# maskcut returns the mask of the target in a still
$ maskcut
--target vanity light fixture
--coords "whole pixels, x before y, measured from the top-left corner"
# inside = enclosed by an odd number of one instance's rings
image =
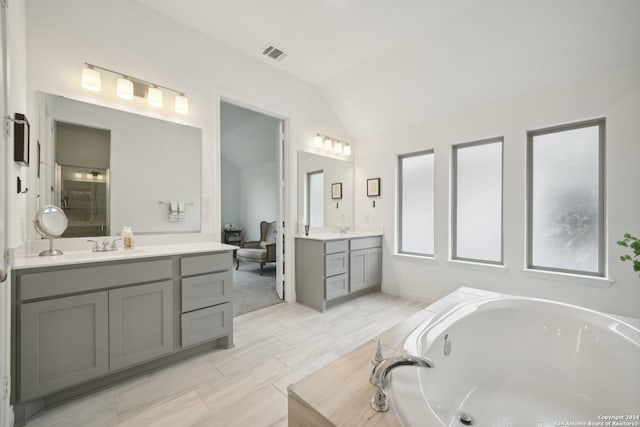
[[[95,67],[89,64],[85,64],[88,65],[83,69],[82,74],[82,87],[88,90],[98,92],[101,90],[101,77],[99,72],[95,68]]]
[[[340,141],[336,140],[335,142],[334,140],[334,145],[333,149],[334,153],[338,154],[342,154],[343,150],[342,144]]]
[[[323,144],[323,139],[322,135],[318,134],[315,135],[313,142],[313,146],[317,148],[321,148]]]
[[[122,77],[117,80],[117,88],[116,92],[118,97],[128,100],[132,100],[134,96],[134,89],[133,82],[125,77]]]
[[[321,149],[327,152],[332,152],[336,154],[340,154],[344,156],[351,156],[352,152],[350,143],[345,142],[337,139],[320,133],[317,133],[313,140],[312,146],[316,148]]]
[[[148,105],[159,108],[163,106],[163,93],[159,88],[155,87],[149,86],[147,90],[147,99]]]
[[[118,75],[116,90],[116,95],[122,99],[131,100],[136,96],[146,98],[148,105],[159,108],[163,106],[164,92],[172,92],[176,94],[174,100],[174,111],[181,114],[188,114],[189,110],[189,102],[184,92],[179,91],[144,80],[140,79],[106,68],[92,64],[86,63],[82,73],[82,87],[88,90],[95,91],[100,91],[101,87],[101,75],[99,70]]]
[[[184,114],[188,114],[189,110],[189,107],[188,100],[184,94],[183,93],[181,94],[176,96],[175,99],[174,104],[174,108],[177,113]]]

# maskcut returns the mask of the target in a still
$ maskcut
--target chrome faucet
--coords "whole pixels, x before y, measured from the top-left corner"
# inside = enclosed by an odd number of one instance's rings
[[[340,227],[339,229],[339,233],[342,234],[346,234],[350,229],[349,227]]]
[[[118,239],[114,239],[111,243],[107,240],[102,241],[101,248],[100,246],[96,240],[92,240],[88,239],[87,242],[89,242],[93,243],[92,252],[104,252],[117,251],[118,249],[116,242],[123,239],[119,238]]]
[[[378,412],[386,412],[389,407],[388,398],[386,394],[389,382],[389,375],[391,370],[399,366],[414,366],[430,368],[434,368],[434,363],[429,359],[425,357],[406,354],[402,356],[392,357],[384,360],[373,368],[370,378],[370,382],[376,386],[378,390],[370,403],[372,408]]]

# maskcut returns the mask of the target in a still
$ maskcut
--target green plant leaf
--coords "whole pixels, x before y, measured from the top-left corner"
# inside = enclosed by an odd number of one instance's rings
[[[624,247],[628,247],[628,244],[624,241],[617,241],[617,244]]]
[[[631,238],[631,235],[629,233],[625,233],[624,236],[626,238]]]
[[[623,260],[632,260],[632,257],[630,255],[626,254],[623,258],[625,259]]]

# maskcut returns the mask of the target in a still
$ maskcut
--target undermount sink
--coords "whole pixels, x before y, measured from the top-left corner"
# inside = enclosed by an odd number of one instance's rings
[[[145,253],[145,249],[134,249],[128,250],[120,249],[116,251],[93,252],[91,251],[85,251],[73,253],[67,253],[63,256],[68,259],[90,259],[96,257],[125,257],[133,255]]]

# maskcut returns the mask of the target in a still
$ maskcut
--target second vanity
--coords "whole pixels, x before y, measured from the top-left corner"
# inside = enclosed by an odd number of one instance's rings
[[[16,421],[23,421],[42,407],[188,355],[215,346],[226,348],[233,347],[232,300],[232,247],[214,242],[151,246],[140,249],[102,254],[68,252],[58,257],[32,257],[16,258],[13,269],[12,316],[12,375],[15,380],[11,399],[16,405]]]
[[[366,293],[380,290],[382,275],[382,235],[378,233],[361,234],[322,234],[296,237],[296,298],[297,302],[319,311],[323,312],[330,306]]]

